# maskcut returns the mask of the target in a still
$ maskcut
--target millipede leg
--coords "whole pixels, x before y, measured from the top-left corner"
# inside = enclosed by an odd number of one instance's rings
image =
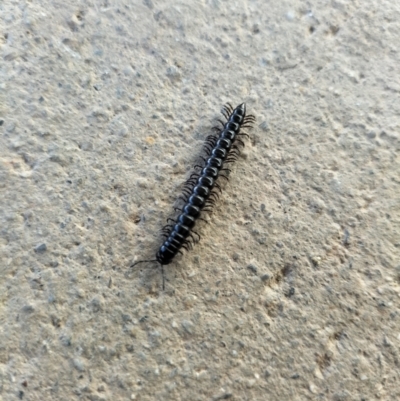
[[[204,145],[205,149],[207,147],[214,147],[215,145],[215,141],[210,141],[212,140],[205,142],[205,147]]]
[[[210,154],[211,151],[213,147],[214,146],[210,144],[206,144],[204,147],[205,150],[207,154]]]
[[[230,110],[229,111],[230,115],[233,111],[233,108],[231,104],[228,102],[226,103],[226,107],[229,107]]]
[[[221,110],[221,112],[227,120],[229,119],[229,115],[228,111],[224,108]]]
[[[228,158],[229,157],[232,155],[234,155],[239,156],[240,154],[240,149],[239,149],[236,147],[235,147],[231,149],[231,153],[230,151]]]
[[[231,150],[228,157],[233,154],[239,155],[241,151],[241,149],[236,145],[234,145]]]
[[[215,193],[217,192],[212,192],[210,195],[210,197],[213,196],[217,198],[218,200],[219,198],[219,194]]]
[[[219,184],[215,182],[214,184],[216,189],[217,188],[220,192],[221,193],[222,193],[222,189],[220,185]]]
[[[190,179],[188,179],[184,184],[186,185],[191,184],[191,185],[195,183],[197,180],[198,179],[192,178]]]
[[[234,160],[238,160],[236,159],[240,156],[240,152],[233,152],[235,153],[231,153],[228,157],[227,159],[229,159],[233,158]]]
[[[229,109],[227,108],[229,107],[223,106],[221,110],[221,113],[225,116],[227,120],[229,119],[229,115],[231,114]]]
[[[218,138],[218,136],[214,135],[211,135],[207,136],[205,141],[207,142],[209,141],[210,143],[214,145]]]
[[[162,264],[161,265],[161,271],[162,277],[163,287],[163,291],[165,291],[165,281],[164,268]]]
[[[191,191],[192,189],[195,185],[196,181],[192,181],[190,182],[186,182],[183,187],[182,190],[187,190]]]
[[[244,142],[237,138],[236,137],[236,142],[238,142],[244,147],[245,146]]]
[[[196,177],[192,176],[195,174],[193,174],[185,181],[188,182],[193,182],[197,181],[198,177],[199,179],[199,174],[196,174]]]
[[[193,238],[189,238],[185,239],[186,243],[192,247],[193,247]]]
[[[198,236],[198,240],[196,241],[200,241],[201,240],[201,236],[197,233],[198,232],[192,231],[192,233]]]
[[[190,250],[193,249],[193,246],[191,242],[187,240],[186,239],[184,244],[182,244],[183,248],[184,246],[188,247],[184,249]]]
[[[188,195],[186,196],[190,195],[191,192],[189,188],[184,188],[182,192],[184,192],[184,195]]]

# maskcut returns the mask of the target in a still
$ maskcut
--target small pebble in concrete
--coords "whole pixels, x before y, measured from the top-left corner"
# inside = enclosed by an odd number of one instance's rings
[[[47,248],[46,244],[43,243],[39,245],[34,248],[34,251],[39,254],[44,254],[42,253],[46,252]]]
[[[247,267],[247,269],[254,273],[255,274],[257,274],[257,267],[253,264],[249,264]]]

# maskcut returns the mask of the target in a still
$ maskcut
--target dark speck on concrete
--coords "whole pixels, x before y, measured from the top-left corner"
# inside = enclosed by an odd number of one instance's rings
[[[44,243],[39,245],[34,248],[34,251],[39,254],[44,254],[42,253],[46,252],[47,248],[46,243],[45,245]]]
[[[255,265],[251,264],[250,263],[247,267],[247,269],[248,269],[255,274],[257,273],[257,267]]]
[[[270,279],[270,275],[266,274],[265,274],[261,276],[261,280],[264,282],[268,281]]]

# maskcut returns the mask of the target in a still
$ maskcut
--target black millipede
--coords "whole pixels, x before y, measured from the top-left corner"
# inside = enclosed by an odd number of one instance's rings
[[[242,128],[251,127],[255,120],[254,115],[246,115],[246,107],[244,102],[234,109],[229,103],[222,108],[222,113],[226,119],[226,123],[220,120],[222,127],[214,127],[217,133],[206,137],[205,145],[206,157],[203,158],[203,164],[194,166],[195,170],[185,184],[182,198],[185,202],[183,208],[174,208],[181,213],[176,219],[167,219],[172,223],[164,226],[162,230],[165,240],[157,251],[155,259],[138,261],[130,266],[132,267],[143,262],[157,262],[161,265],[163,281],[163,289],[165,289],[165,283],[163,266],[171,263],[176,255],[181,252],[182,248],[188,250],[192,248],[194,242],[198,241],[201,237],[193,229],[202,212],[211,210],[219,194],[213,188],[222,189],[217,181],[219,177],[229,178],[223,173],[231,171],[225,165],[235,161],[240,153],[240,147],[245,145],[239,137],[244,136],[248,137],[248,134],[240,132]]]

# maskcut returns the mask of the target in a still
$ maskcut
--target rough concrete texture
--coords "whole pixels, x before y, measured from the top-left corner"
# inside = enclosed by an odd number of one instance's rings
[[[400,80],[399,67],[400,7],[393,1],[239,1],[215,0],[170,2],[165,0],[17,1],[3,0],[0,5],[0,82],[1,88],[0,197],[0,400],[335,400],[400,400],[400,187]],[[132,261],[152,259],[161,241],[160,229],[173,213],[173,206],[225,101],[236,105],[244,101],[258,120],[212,214],[197,226],[203,240],[165,269],[166,291],[157,264],[142,264],[130,271]]]

